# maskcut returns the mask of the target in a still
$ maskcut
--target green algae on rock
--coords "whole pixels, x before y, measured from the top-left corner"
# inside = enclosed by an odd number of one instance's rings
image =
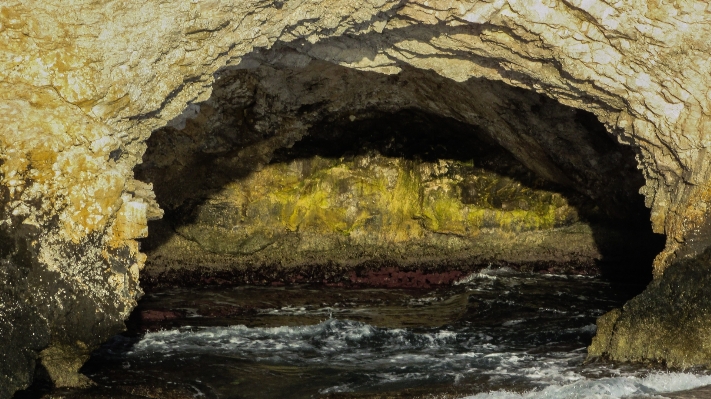
[[[590,360],[603,357],[618,361],[648,361],[660,363],[673,368],[687,368],[695,366],[711,367],[711,328],[708,323],[711,318],[711,276],[708,272],[711,261],[711,250],[707,250],[699,255],[680,260],[669,266],[662,277],[652,282],[643,293],[626,303],[622,309],[616,309],[598,318],[598,335],[588,350]]]
[[[336,251],[345,244],[350,247],[385,246],[408,242],[426,245],[430,234],[449,234],[464,238],[472,238],[493,232],[510,233],[545,230],[572,226],[579,220],[576,211],[559,193],[525,187],[515,180],[453,161],[443,160],[436,164],[374,155],[356,157],[350,161],[318,158],[295,160],[288,164],[271,164],[240,181],[232,182],[198,208],[192,223],[179,226],[177,232],[180,237],[196,243],[206,252],[229,255],[249,255],[265,249],[288,235],[299,234],[301,243],[298,249],[322,247],[322,251]],[[462,194],[463,188],[470,193],[465,203]],[[169,246],[159,251],[163,253],[174,252]],[[594,248],[573,248],[591,253]],[[191,256],[175,253],[179,257]],[[335,252],[330,258],[337,260]],[[272,262],[280,262],[276,256]]]

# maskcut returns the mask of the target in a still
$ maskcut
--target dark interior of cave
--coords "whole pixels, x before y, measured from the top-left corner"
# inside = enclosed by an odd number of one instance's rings
[[[480,169],[496,173],[530,188],[543,189],[559,193],[576,208],[581,220],[590,224],[603,257],[595,263],[600,273],[614,282],[624,284],[631,282],[642,286],[650,281],[652,258],[663,249],[664,237],[651,232],[648,209],[638,191],[643,182],[641,172],[637,169],[633,148],[618,143],[593,114],[578,109],[572,112],[575,123],[587,132],[589,141],[598,153],[622,159],[622,167],[606,172],[616,176],[625,176],[618,181],[633,182],[628,186],[611,183],[603,178],[587,187],[565,186],[548,181],[535,174],[477,127],[416,109],[407,109],[392,113],[373,110],[361,114],[352,122],[347,114],[334,116],[310,127],[309,134],[289,147],[279,148],[270,157],[270,164],[288,163],[298,159],[320,158],[347,160],[370,154],[379,154],[386,157],[435,162],[442,159],[469,163]],[[148,251],[157,248],[172,236],[178,226],[194,222],[197,210],[206,198],[198,196],[188,197],[182,202],[171,202],[175,193],[207,193],[219,191],[229,182],[247,177],[264,166],[241,161],[234,161],[234,154],[245,145],[245,139],[228,137],[233,146],[230,151],[218,153],[197,153],[180,166],[183,172],[172,178],[164,178],[159,169],[151,167],[150,154],[160,151],[161,142],[151,139],[144,164],[137,168],[137,178],[153,183],[159,202],[166,212],[163,219],[149,223],[149,236],[142,241],[142,249]],[[609,241],[609,230],[624,231],[631,244]],[[462,184],[462,194],[464,201],[476,191]],[[495,200],[491,208],[502,208]],[[150,290],[151,282],[146,280],[146,285]]]
[[[638,194],[639,187],[608,187],[604,194],[593,199],[572,188],[550,182],[538,176],[523,165],[502,147],[490,139],[477,128],[457,121],[413,109],[392,113],[373,112],[354,122],[338,120],[318,125],[311,129],[310,134],[290,148],[276,150],[272,162],[289,162],[294,159],[318,156],[330,158],[347,158],[374,152],[389,157],[422,160],[432,162],[443,159],[473,162],[476,167],[508,177],[528,187],[541,188],[560,193],[578,210],[583,220],[591,224],[603,251],[603,259],[598,263],[601,273],[608,279],[622,284],[633,283],[644,287],[651,279],[651,265],[653,258],[664,248],[664,236],[652,233],[649,221],[649,210],[645,207],[642,195]],[[597,150],[602,153],[620,153],[624,159],[631,160],[625,165],[626,169],[616,173],[636,175],[639,186],[643,183],[641,172],[637,170],[633,149],[617,142],[592,113],[577,109],[574,114],[575,122],[584,128]],[[644,237],[647,245],[637,247],[633,258],[624,258],[624,267],[620,267],[620,250],[606,245],[602,236],[606,232],[594,226],[602,226],[629,231]],[[463,186],[463,193],[466,199],[467,189]],[[501,203],[493,203],[493,207],[500,207]]]

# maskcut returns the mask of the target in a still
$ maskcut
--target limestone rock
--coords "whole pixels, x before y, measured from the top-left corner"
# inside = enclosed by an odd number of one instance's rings
[[[140,162],[150,132],[165,125],[191,105],[207,100],[218,72],[231,68],[253,68],[262,63],[262,49],[291,47],[292,53],[275,52],[269,63],[281,62],[295,67],[313,58],[356,69],[392,74],[412,68],[430,70],[455,81],[486,78],[547,95],[567,105],[593,112],[618,139],[632,146],[647,181],[642,191],[652,212],[653,229],[668,236],[667,246],[654,263],[657,277],[676,259],[698,255],[710,243],[706,230],[711,192],[708,158],[711,124],[710,6],[705,0],[683,0],[667,3],[643,0],[612,3],[599,1],[392,1],[297,0],[284,2],[217,0],[193,2],[8,1],[0,6],[0,228],[3,271],[9,283],[0,288],[0,352],[6,357],[0,366],[0,392],[3,397],[28,384],[37,353],[50,345],[74,345],[78,339],[91,348],[119,329],[141,292],[136,283],[144,261],[135,239],[146,235],[146,220],[159,214],[149,195],[132,182],[133,167]],[[497,132],[518,155],[530,153],[534,140],[515,141],[520,135]],[[286,119],[281,127],[298,135],[300,121]],[[429,97],[433,109],[441,113],[440,98]]]

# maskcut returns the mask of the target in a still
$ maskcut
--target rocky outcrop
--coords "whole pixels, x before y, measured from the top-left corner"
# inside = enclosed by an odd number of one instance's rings
[[[613,135],[633,148],[646,180],[642,192],[651,211],[654,230],[667,235],[667,247],[655,260],[655,276],[662,279],[669,264],[699,255],[710,242],[706,231],[711,190],[707,152],[709,142],[709,5],[702,1],[657,2],[640,0],[613,4],[597,1],[399,1],[377,0],[362,2],[305,0],[262,2],[220,0],[174,4],[155,2],[24,2],[10,0],[0,7],[0,252],[4,284],[0,291],[0,397],[29,384],[34,364],[39,360],[59,384],[83,383],[73,373],[87,351],[120,329],[140,293],[137,281],[145,259],[135,240],[147,235],[146,220],[161,217],[150,186],[133,178],[133,167],[141,161],[150,133],[171,121],[180,126],[179,114],[210,98],[213,84],[223,71],[273,66],[304,67],[314,60],[394,76],[416,70],[434,71],[438,76],[430,82],[468,82],[482,77],[550,97],[568,106],[594,113]],[[491,137],[537,174],[558,183],[575,185],[575,166],[563,170],[560,165],[576,158],[561,158],[524,123],[494,117],[506,107],[499,104],[486,113],[487,100],[468,113],[445,100],[455,92],[425,92],[421,86],[419,96],[428,111],[487,127]],[[265,141],[283,140],[286,145],[302,135],[311,121],[291,118],[289,109],[275,109],[255,125]],[[639,358],[619,344],[608,354],[615,358]],[[630,314],[642,311],[630,306],[617,321],[639,322]],[[263,157],[256,146],[250,156]],[[330,113],[328,104],[320,104],[323,113]],[[335,90],[327,101],[339,97]]]
[[[711,367],[711,351],[708,344],[711,340],[711,334],[708,323],[711,312],[711,295],[708,288],[711,283],[708,272],[711,261],[711,251],[707,250],[698,256],[681,260],[670,266],[661,277],[652,282],[644,292],[631,300],[621,309],[617,309],[602,316],[598,321],[598,333],[588,351],[588,360],[593,361],[605,356],[621,361],[653,362],[675,368],[687,368],[697,366]]]
[[[416,269],[425,265],[469,264],[475,266],[490,263],[556,263],[591,267],[601,255],[590,227],[578,220],[577,210],[558,193],[527,187],[512,179],[475,168],[470,164],[449,160],[434,163],[373,155],[355,155],[349,160],[316,157],[269,165],[242,178],[229,182],[218,192],[211,195],[196,189],[187,201],[201,201],[188,212],[175,212],[161,223],[164,231],[152,227],[150,239],[144,241],[148,257],[144,278],[164,283],[172,272],[203,268],[226,271],[235,269],[233,275],[257,267],[277,266],[283,271],[307,267],[342,269],[348,265],[373,261]]]

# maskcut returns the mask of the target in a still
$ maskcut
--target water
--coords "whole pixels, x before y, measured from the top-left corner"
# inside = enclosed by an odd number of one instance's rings
[[[359,398],[382,397],[411,398],[601,398],[648,397],[711,384],[711,376],[698,372],[667,372],[636,366],[605,363],[584,364],[587,348],[595,332],[595,318],[629,299],[629,291],[592,277],[523,274],[505,270],[487,270],[448,288],[431,291],[380,289],[351,289],[303,286],[176,289],[150,294],[140,304],[129,333],[116,337],[96,352],[83,371],[99,384],[91,394],[98,398],[101,392],[120,392],[151,397],[240,398]]]

